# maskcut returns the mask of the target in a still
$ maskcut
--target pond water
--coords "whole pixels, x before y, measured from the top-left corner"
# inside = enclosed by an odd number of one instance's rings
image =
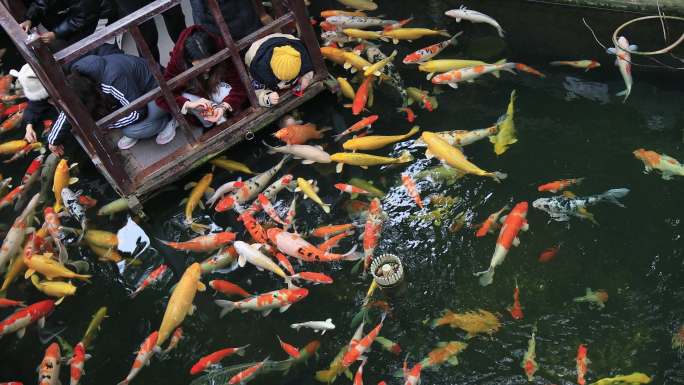
[[[636,68],[634,92],[625,105],[614,94],[624,88],[611,56],[603,55],[601,69],[587,73],[578,70],[548,67],[545,61],[526,62],[548,75],[543,80],[527,74],[488,77],[438,95],[439,107],[433,112],[414,107],[421,130],[435,131],[489,127],[505,112],[511,90],[517,91],[515,120],[519,141],[498,157],[487,140],[465,147],[466,156],[485,170],[501,170],[510,176],[502,183],[469,175],[450,185],[419,179],[417,185],[423,199],[440,194],[459,199],[440,225],[419,216],[435,208],[419,209],[401,184],[401,173],[415,174],[438,164],[409,140],[373,153],[394,156],[408,149],[417,160],[409,165],[363,169],[346,166],[343,175],[336,174],[332,165],[301,165],[299,161],[289,161],[281,172],[318,180],[321,198],[334,207],[329,216],[309,200],[298,199],[296,228],[303,233],[321,225],[351,222],[343,206],[349,195],[340,195],[333,185],[357,177],[370,180],[387,193],[381,205],[388,214],[375,255],[391,253],[401,257],[407,275],[403,289],[375,294],[392,306],[380,335],[399,343],[404,351],[398,356],[374,346],[364,370],[364,383],[404,383],[394,375],[408,353],[410,364],[422,359],[441,341],[464,341],[469,345],[459,356],[459,366],[446,365],[422,373],[423,384],[520,384],[528,382],[521,365],[534,324],[539,369],[532,382],[540,384],[568,384],[576,382],[575,357],[579,343],[588,346],[588,382],[619,374],[645,372],[659,384],[684,383],[682,355],[671,348],[671,339],[684,320],[682,178],[664,182],[657,174],[643,175],[643,165],[631,153],[640,146],[683,160],[681,100],[684,94],[657,80],[642,81]],[[325,368],[355,332],[350,323],[362,304],[370,280],[352,272],[353,262],[310,265],[295,270],[322,271],[335,279],[332,285],[309,286],[310,295],[283,314],[231,313],[222,319],[213,299],[223,298],[209,290],[196,296],[197,312],[183,322],[184,340],[167,356],[154,358],[134,381],[139,384],[190,384],[189,369],[201,356],[225,347],[251,344],[245,357],[228,357],[223,366],[265,359],[285,360],[276,336],[300,348],[313,339],[320,340],[319,356],[285,374],[268,374],[255,379],[254,384],[315,384],[314,372]],[[141,224],[152,245],[139,256],[142,266],[128,266],[121,275],[114,264],[91,263],[92,284],[79,284],[78,295],[67,299],[48,318],[44,337],[54,332],[73,345],[80,340],[95,310],[106,305],[109,312],[92,347],[82,383],[119,383],[128,373],[139,345],[160,323],[175,277],[167,276],[163,284],[149,288],[132,301],[128,296],[144,274],[164,263],[170,264],[175,275],[192,262],[205,259],[208,254],[185,254],[166,247],[157,240],[186,240],[194,236],[183,224],[183,185],[211,171],[207,164],[145,204],[150,221]],[[512,249],[491,286],[481,287],[472,273],[487,269],[495,244],[495,235],[475,238],[476,226],[501,207],[550,195],[537,192],[537,186],[560,178],[586,177],[582,184],[572,189],[578,195],[598,194],[610,188],[629,187],[624,209],[607,203],[590,208],[599,224],[575,218],[567,222],[550,222],[547,214],[529,206],[529,231],[520,234],[521,246]],[[36,383],[36,368],[46,349],[35,326],[30,326],[24,339],[6,335],[0,342],[0,379]],[[446,309],[461,312],[482,309],[498,314],[503,326],[495,335],[468,339],[462,331],[446,327],[432,329],[429,323]],[[301,109],[302,117],[321,126],[346,126],[358,120],[333,96],[324,93]],[[376,134],[405,133],[412,125],[395,111],[399,104],[391,92],[377,91],[371,112],[381,116],[373,128]],[[253,140],[226,152],[228,158],[243,161],[255,171],[265,171],[281,158],[266,153],[260,140],[276,143],[268,127]],[[229,273],[214,274],[202,280],[227,279],[254,293],[282,288],[281,279],[248,266]],[[78,188],[103,203],[115,198],[112,191],[85,161],[80,169]],[[233,214],[196,211],[199,220],[236,231],[240,240],[249,238]],[[289,327],[291,323],[332,318],[337,328],[321,337],[305,329],[297,332]],[[585,288],[604,289],[610,296],[603,311],[572,300],[584,294]],[[9,290],[8,297],[33,303],[43,297],[23,279]],[[411,67],[398,65],[406,85],[433,89],[427,80]],[[128,222],[126,213],[105,221],[92,215],[93,227],[116,232]],[[520,289],[524,318],[516,321],[508,313],[516,280]],[[538,262],[540,251],[560,244],[560,251],[550,263]],[[438,39],[399,44],[399,57]],[[434,22],[414,6],[415,26],[434,26]],[[410,10],[398,12],[380,1],[382,13],[397,19],[411,14]],[[92,260],[93,255],[72,245],[70,251],[72,259]],[[294,194],[283,190],[274,202],[283,211]],[[493,35],[485,26],[463,36],[462,40]],[[331,154],[342,150],[329,137],[318,142]],[[237,176],[215,170],[214,187]],[[27,162],[16,162],[8,173],[16,177],[26,168]],[[380,320],[378,311],[371,312],[365,333]],[[4,208],[1,222],[10,224],[15,214]],[[458,49],[448,49],[440,58],[461,57]],[[464,228],[455,231],[452,225],[463,212]],[[344,251],[361,242],[346,240],[337,251]],[[503,42],[490,45],[497,51],[507,50]],[[350,383],[342,374],[336,383]],[[451,22],[450,32],[460,29]]]

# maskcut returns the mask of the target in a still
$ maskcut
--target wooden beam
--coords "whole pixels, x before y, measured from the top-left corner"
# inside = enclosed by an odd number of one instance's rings
[[[235,43],[226,24],[218,4],[217,0],[207,0],[207,4],[216,22],[226,46],[230,51],[233,65],[238,72],[241,81],[247,92],[248,98],[252,107],[256,108],[259,104],[249,75],[246,70],[245,65],[240,54],[241,51]]]
[[[171,114],[178,123],[187,141],[194,144],[196,141],[190,126],[184,116],[180,113],[180,109],[171,90],[166,82],[162,73],[161,72],[159,63],[157,63],[150,50],[137,24],[130,27],[130,32],[138,48],[142,55],[146,60],[149,68],[157,81],[162,95],[168,104],[171,111]]]
[[[70,63],[91,50],[98,47],[115,36],[127,31],[130,26],[135,25],[139,25],[159,14],[160,14],[173,7],[179,5],[181,0],[156,0],[115,22],[77,42],[63,49],[55,54],[55,59],[61,64]]]
[[[196,77],[197,74],[223,61],[230,56],[230,49],[226,48],[197,65],[192,67],[173,78],[168,80],[167,83],[171,90],[174,90]],[[97,122],[98,126],[104,127],[114,122],[120,118],[131,113],[161,95],[161,90],[157,88],[148,92],[124,107],[104,117]],[[271,24],[256,31],[237,42],[237,47],[240,51],[248,47],[253,42],[294,21],[294,16],[290,13],[276,20]]]

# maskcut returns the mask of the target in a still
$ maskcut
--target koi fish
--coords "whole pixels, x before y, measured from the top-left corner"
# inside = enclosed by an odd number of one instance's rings
[[[300,272],[290,277],[293,280],[302,280],[313,283],[318,284],[333,284],[333,279],[329,276],[322,273],[310,272]]]
[[[280,217],[268,198],[264,194],[259,194],[257,199],[259,203],[269,217],[275,222],[284,226],[287,225]]]
[[[414,160],[413,156],[408,151],[404,150],[398,158],[385,157],[362,153],[352,153],[346,152],[331,154],[331,160],[338,163],[336,169],[339,174],[343,164],[358,166],[362,168],[366,168],[369,166],[373,166],[389,164],[401,164],[410,162]]]
[[[111,216],[117,213],[125,211],[128,209],[128,201],[124,198],[120,198],[102,206],[97,213],[98,216]]]
[[[387,194],[378,188],[372,183],[368,181],[358,178],[351,178],[348,183],[354,186],[358,187],[370,192],[374,197],[382,198]]]
[[[493,281],[494,273],[497,266],[503,263],[512,245],[517,247],[520,243],[518,236],[520,231],[527,231],[529,228],[526,218],[528,207],[528,202],[519,202],[508,215],[501,218],[503,225],[496,243],[496,247],[490,263],[489,267],[486,271],[475,273],[475,276],[480,276],[479,282],[481,286],[485,286],[490,285]]]
[[[407,40],[410,42],[417,39],[424,37],[431,36],[440,36],[451,37],[447,30],[435,30],[424,28],[401,28],[388,31],[383,31],[382,34],[383,37],[390,38],[394,44],[398,44],[399,40]]]
[[[294,195],[288,210],[285,220],[286,225],[283,229],[287,231],[294,223],[295,218],[296,214],[296,195]]]
[[[633,385],[650,383],[653,379],[646,374],[638,372],[636,372],[629,375],[620,375],[608,378],[604,378],[597,381],[590,385],[613,385],[628,384]]]
[[[404,19],[394,23],[387,25],[383,27],[383,31],[388,31],[395,30],[401,28],[402,28],[407,24],[411,22],[415,18],[411,17],[410,18]]]
[[[80,341],[74,348],[72,356],[68,362],[70,366],[70,385],[78,385],[82,376],[85,374],[84,367],[85,361],[91,358],[92,355],[86,354],[84,344]]]
[[[401,176],[402,182],[407,191],[408,195],[413,198],[416,203],[422,210],[423,206],[423,202],[417,189],[415,182],[411,176],[407,174],[402,174]]]
[[[519,298],[520,294],[520,291],[516,281],[516,285],[514,291],[513,297],[514,301],[512,306],[507,309],[511,315],[513,319],[514,319],[518,320],[523,318],[523,313]]]
[[[17,307],[24,307],[26,306],[23,301],[9,300],[11,299],[4,298],[0,298],[0,308]]]
[[[355,98],[355,92],[352,86],[346,78],[342,77],[337,77],[336,79],[338,83],[341,92],[343,96],[353,101]]]
[[[281,313],[286,311],[293,304],[305,298],[308,294],[308,289],[304,288],[295,288],[291,289],[284,289],[272,291],[267,293],[261,294],[236,302],[225,300],[214,300],[215,304],[222,308],[220,314],[220,318],[224,317],[227,313],[237,309],[241,310],[243,313],[251,310],[261,312],[263,316],[268,316],[273,309],[278,309]]]
[[[389,352],[397,355],[401,353],[402,350],[400,345],[386,338],[381,336],[377,336],[375,342],[379,344],[385,350]]]
[[[353,385],[363,385],[363,368],[367,362],[367,358],[364,358],[358,368],[353,380]]]
[[[625,102],[630,95],[633,83],[632,72],[631,54],[626,50],[634,51],[639,48],[635,45],[630,45],[628,41],[623,35],[618,38],[618,43],[616,47],[607,48],[607,53],[616,55],[616,60],[615,64],[619,69],[625,83],[626,89],[616,94],[616,96],[624,96],[623,103]]]
[[[409,370],[407,364],[408,354],[405,360],[404,359],[403,369],[404,385],[420,385],[421,381],[420,377],[421,377],[422,366],[421,363],[417,363]]]
[[[194,238],[188,241],[182,242],[172,242],[160,240],[163,243],[168,246],[177,250],[197,252],[205,252],[215,250],[229,243],[233,242],[236,238],[236,234],[232,232],[220,232]]]
[[[404,57],[403,62],[405,64],[419,64],[427,61],[431,59],[437,55],[441,52],[446,48],[450,46],[456,46],[458,43],[457,38],[464,32],[459,32],[453,36],[449,39],[442,42],[431,45],[420,49],[411,53]]]
[[[365,128],[371,128],[372,124],[378,120],[379,116],[377,115],[372,115],[362,119],[356,123],[351,126],[341,133],[334,136],[335,141],[339,141],[343,137],[347,135],[352,133],[357,132]]]
[[[380,32],[374,31],[369,31],[353,28],[346,28],[341,31],[350,38],[360,41],[367,40],[379,40],[388,41]]]
[[[593,306],[596,306],[599,310],[604,308],[605,304],[608,300],[608,293],[604,290],[600,289],[594,292],[590,288],[586,288],[586,294],[583,296],[574,298],[573,301],[576,302],[586,302]]]
[[[506,112],[499,120],[497,124],[498,130],[497,134],[489,137],[490,142],[494,145],[494,152],[498,155],[500,155],[507,151],[509,146],[517,142],[515,125],[514,122],[514,105],[516,98],[516,92],[514,89],[511,93],[510,100]]]
[[[229,296],[232,295],[237,295],[241,296],[245,298],[252,296],[254,294],[251,294],[239,286],[233,283],[226,280],[213,280],[209,282],[209,286],[216,291]]]
[[[577,381],[578,385],[585,385],[586,383],[585,377],[590,360],[587,357],[587,347],[581,343],[578,347],[576,359]]]
[[[144,366],[149,365],[150,360],[155,352],[158,341],[158,332],[154,330],[143,342],[138,349],[137,354],[132,367],[129,373],[125,379],[116,385],[127,385],[134,379]]]
[[[253,216],[248,209],[238,216],[238,221],[242,222],[248,232],[254,241],[262,244],[267,242],[265,232],[263,228],[259,223]]]
[[[52,297],[59,298],[55,303],[55,305],[60,305],[66,296],[72,296],[76,294],[77,288],[69,282],[53,281],[39,281],[38,275],[33,275],[30,277],[32,283],[37,290],[43,293],[48,296]]]
[[[424,91],[415,87],[408,87],[406,90],[408,98],[408,104],[409,106],[415,103],[420,103],[421,107],[430,111],[432,111],[438,108],[438,102],[436,97],[431,95],[426,91]]]
[[[495,230],[499,228],[499,223],[498,221],[501,214],[505,211],[509,209],[508,204],[498,211],[494,213],[489,215],[487,219],[481,225],[476,233],[476,237],[483,237],[489,233],[493,233]]]
[[[41,142],[34,142],[27,145],[18,151],[14,153],[14,155],[9,159],[2,162],[8,164],[13,162],[24,157],[29,153],[34,150],[43,151],[43,146]]]
[[[61,363],[61,352],[58,343],[54,342],[46,349],[44,357],[40,364],[38,371],[39,371],[39,385],[61,385],[59,378]]]
[[[355,28],[362,29],[372,27],[384,27],[398,22],[395,20],[385,20],[380,18],[363,16],[343,15],[335,15],[333,16],[327,17],[325,21],[336,26],[346,28]]]
[[[25,148],[29,143],[24,140],[13,140],[0,144],[0,155],[14,154]]]
[[[250,245],[242,241],[236,241],[234,245],[235,248],[238,253],[238,263],[240,267],[244,267],[248,262],[256,267],[260,270],[268,270],[284,279],[286,284],[291,285],[291,278],[275,263],[269,258],[259,251],[260,244]],[[265,233],[263,238],[266,238]]]
[[[554,246],[546,249],[541,252],[538,258],[539,262],[544,263],[550,262],[555,257],[558,252],[560,248],[560,245],[556,246]]]
[[[356,247],[354,246],[348,253],[344,254],[325,253],[320,250],[303,239],[300,235],[292,233],[276,228],[267,229],[268,238],[282,253],[305,262],[322,262],[349,261],[358,260],[359,256],[354,253]]]
[[[574,178],[570,179],[563,179],[551,182],[538,186],[538,191],[541,192],[548,191],[554,193],[561,191],[571,186],[581,184],[585,178]]]
[[[371,65],[371,63],[357,54],[353,52],[346,51],[342,51],[341,54],[344,60],[343,67],[346,71],[348,69],[352,74],[358,71],[362,71],[364,67],[367,67]],[[358,98],[360,89],[356,93],[356,97]],[[366,94],[365,98],[367,98],[367,91],[364,91]],[[366,90],[368,87],[366,85]],[[355,101],[357,100],[355,97]]]
[[[462,19],[469,21],[473,23],[483,23],[488,24],[494,27],[497,31],[500,37],[503,38],[504,36],[504,30],[496,20],[489,16],[480,12],[468,9],[463,5],[460,8],[451,10],[445,12],[445,15],[454,18],[456,22],[460,23]]]
[[[397,50],[394,50],[391,55],[367,67],[363,68],[365,77],[368,77],[372,75],[379,77],[382,73],[383,68],[389,64],[397,55]]]
[[[238,373],[228,380],[228,385],[245,384],[255,378],[259,370],[265,365],[269,358],[266,358],[265,360]],[[362,1],[358,0],[356,1]]]
[[[203,209],[203,205],[201,199],[209,189],[213,177],[213,173],[207,173],[197,182],[192,182],[185,186],[186,190],[192,188],[189,197],[181,201],[181,204],[185,203],[185,224],[190,225],[194,223],[194,220],[192,216],[193,211],[198,205]]]
[[[228,159],[224,157],[216,158],[209,161],[213,166],[219,167],[227,171],[234,172],[240,172],[248,174],[254,174],[254,172],[247,166],[243,163]]]
[[[40,173],[40,182],[41,186],[40,193],[40,199],[41,203],[45,203],[49,196],[52,188],[53,187],[54,175],[59,162],[60,162],[60,158],[54,153],[50,153],[44,162],[42,169]]]
[[[82,191],[75,193],[69,187],[64,187],[61,192],[62,200],[63,204],[66,208],[66,213],[74,219],[80,224],[82,230],[81,237],[83,237],[88,231],[88,221],[85,208],[79,203],[79,198],[81,197]]]
[[[300,353],[298,349],[294,346],[285,342],[278,336],[277,336],[279,343],[282,348],[290,357],[295,358],[295,359],[300,357]]]
[[[21,111],[24,111],[28,106],[28,102],[23,102],[9,107],[2,112],[2,117],[6,117],[17,113]]]
[[[69,166],[66,160],[62,159],[57,166],[54,176],[53,187],[53,191],[55,199],[54,211],[58,213],[63,209],[63,203],[61,193],[62,189],[78,181],[78,178],[74,178],[70,177],[69,172],[70,168],[74,167],[75,163]]]
[[[413,123],[415,120],[415,119],[417,116],[410,108],[406,107],[397,108],[398,113],[399,112],[403,112],[406,114],[406,118],[409,123]]]
[[[332,249],[338,246],[339,242],[343,239],[355,233],[352,231],[347,231],[342,233],[341,233],[331,237],[322,243],[318,245],[318,249],[325,253],[329,252]]]
[[[371,193],[367,191],[349,184],[339,183],[338,183],[333,186],[342,192],[340,193],[345,192],[351,194],[352,196],[363,195],[370,195]]]
[[[318,131],[316,125],[312,123],[302,124],[304,125],[295,124],[282,128],[272,135],[289,145],[299,145],[304,144],[308,141],[314,139],[320,139],[323,137],[323,133],[330,130],[332,128],[325,128]]]
[[[368,270],[373,257],[373,253],[379,242],[379,238],[386,215],[382,208],[380,200],[376,197],[371,202],[369,207],[363,234],[364,264],[364,272]]]
[[[330,155],[322,149],[322,146],[302,145],[299,144],[295,145],[289,145],[278,147],[273,147],[264,142],[262,142],[268,149],[268,154],[277,153],[290,154],[296,159],[302,159],[302,164],[325,163],[331,163]]]
[[[436,73],[443,73],[459,69],[481,66],[492,65],[492,64],[477,60],[455,59],[440,59],[438,60],[430,60],[420,63],[419,62],[418,70],[422,72],[427,72],[426,80],[431,80]]]
[[[215,207],[216,212],[223,212],[238,207],[244,203],[253,199],[263,190],[265,186],[280,170],[286,161],[290,159],[292,155],[286,155],[280,162],[270,169],[247,180],[243,186],[236,192],[222,198]]]
[[[78,203],[84,207],[88,209],[93,208],[93,207],[97,206],[98,201],[95,199],[89,196],[85,195],[82,195],[78,196]]]
[[[363,355],[370,347],[379,333],[383,325],[385,319],[386,313],[384,313],[378,325],[365,336],[357,341],[352,340],[347,351],[343,357],[342,362],[343,367],[347,368],[355,362],[355,361],[364,359]]]
[[[532,74],[537,76],[541,78],[545,78],[545,75],[539,71],[525,64],[521,63],[515,63],[515,69],[524,72]]]
[[[481,65],[460,69],[452,70],[448,72],[439,74],[433,77],[430,81],[434,84],[445,84],[457,90],[458,86],[458,83],[467,82],[471,82],[483,75],[487,74],[491,74],[497,78],[500,78],[500,71],[506,71],[515,74],[515,63],[508,63],[503,59],[491,65]]]
[[[279,264],[288,271],[289,275],[294,275],[295,273],[293,268],[287,257],[269,244],[264,244],[264,248],[273,256],[277,259]]]
[[[592,69],[600,67],[600,63],[595,60],[576,60],[574,61],[556,61],[550,62],[550,66],[563,66],[563,65],[581,69],[585,69],[585,73]],[[582,385],[584,384],[579,384]]]
[[[218,200],[227,194],[235,191],[243,187],[244,183],[240,177],[238,180],[225,183],[215,190],[213,194],[207,200],[207,204],[212,205]]]
[[[645,167],[644,173],[648,173],[656,169],[661,171],[662,179],[667,180],[671,180],[673,176],[684,176],[684,165],[675,159],[665,154],[659,154],[653,151],[647,150],[641,148],[634,151],[633,153],[635,157],[643,162]]]
[[[425,131],[421,135],[422,140],[426,143],[428,148],[425,153],[428,159],[436,157],[449,166],[465,173],[485,177],[489,177],[499,182],[507,177],[507,175],[498,171],[490,172],[484,170],[467,160],[462,152],[456,148],[450,145],[444,140],[434,133]]]
[[[332,322],[332,318],[329,318],[324,321],[309,321],[301,323],[294,323],[289,326],[298,331],[302,328],[307,328],[312,329],[315,333],[319,332],[323,335],[329,330],[334,330],[335,326]]]
[[[467,344],[459,341],[450,341],[448,342],[439,342],[436,348],[429,352],[427,357],[420,362],[421,368],[435,367],[447,362],[454,367],[459,363],[457,355],[467,347]]]
[[[129,296],[130,298],[134,298],[147,287],[160,281],[168,270],[168,265],[162,264],[147,275],[138,286]]]
[[[364,111],[369,99],[369,95],[373,80],[374,80],[374,76],[367,76],[363,81],[357,90],[352,104],[352,114],[356,116],[357,115]],[[370,62],[369,65],[362,68],[370,68]],[[335,136],[336,139],[339,136]]]
[[[25,274],[26,279],[30,278],[34,273],[39,273],[49,280],[53,280],[55,278],[78,279],[88,281],[93,276],[89,275],[78,274],[65,267],[64,265],[51,258],[52,253],[47,253],[40,255],[35,255],[30,258],[25,260],[28,269]]]
[[[327,46],[324,46],[320,48],[321,55],[326,59],[343,66],[348,62],[345,56],[345,51],[341,49]],[[328,35],[332,34],[337,37],[338,32],[328,32],[323,35],[329,34]],[[348,40],[347,36],[342,34],[343,40]],[[330,39],[322,36],[323,40],[327,42]],[[356,71],[355,67],[352,72]],[[352,67],[351,66],[346,68]]]
[[[12,130],[18,126],[22,121],[23,117],[23,111],[18,111],[20,112],[17,112],[12,115],[7,119],[0,124],[0,134],[8,132]]]
[[[170,297],[159,329],[159,338],[156,339],[155,351],[161,351],[161,346],[176,328],[181,325],[187,315],[192,315],[195,307],[192,303],[197,291],[203,292],[207,289],[201,281],[201,271],[199,263],[192,263],[184,272],[181,278],[175,287]]]
[[[327,18],[335,16],[354,16],[365,17],[368,15],[364,12],[360,11],[353,11],[333,10],[324,10],[320,12],[320,16],[323,18]]]
[[[618,199],[624,197],[629,193],[629,189],[623,188],[609,190],[601,194],[584,197],[569,197],[565,195],[561,195],[548,198],[540,198],[536,200],[532,204],[534,208],[539,209],[548,213],[553,221],[566,221],[570,219],[570,216],[575,216],[582,217],[580,210],[585,209],[590,206],[603,202],[609,202],[621,207],[625,207]]]
[[[163,350],[163,354],[167,354],[172,350],[176,348],[183,336],[183,331],[181,327],[178,327],[174,332],[166,349]]]
[[[537,330],[536,325],[533,328],[531,337],[528,343],[528,349],[525,354],[523,359],[522,366],[528,378],[528,381],[533,381],[534,375],[538,369],[538,365],[535,359],[536,357],[536,346],[535,335]]]
[[[25,333],[25,328],[36,321],[41,329],[45,323],[45,318],[54,310],[55,304],[55,300],[44,300],[30,305],[15,312],[0,322],[0,337],[16,332],[18,337],[22,338]]]
[[[205,356],[200,359],[191,367],[190,372],[191,375],[196,375],[212,367],[217,364],[224,359],[234,354],[240,356],[244,356],[246,348],[250,345],[246,345],[239,347],[234,347],[222,349]]]
[[[419,126],[413,126],[406,134],[400,135],[394,135],[384,136],[376,135],[350,139],[343,143],[343,148],[346,150],[359,150],[366,151],[375,150],[386,146],[409,138],[419,132],[420,130]]]
[[[220,250],[215,254],[211,256],[205,260],[201,262],[200,266],[203,275],[225,268],[237,261],[237,253],[233,246],[229,246],[231,247],[226,247]]]
[[[100,326],[102,322],[107,316],[107,307],[100,307],[95,313],[90,321],[82,339],[81,342],[86,349],[89,346],[99,330]]]
[[[7,263],[16,255],[20,252],[26,236],[27,232],[30,232],[30,226],[35,216],[35,211],[39,201],[39,194],[35,194],[19,216],[15,220],[6,235],[0,248],[0,273],[5,272]]]
[[[297,182],[298,188],[294,191],[301,191],[303,194],[305,199],[309,198],[310,199],[321,207],[326,214],[330,214],[330,205],[323,202],[317,193],[319,189],[313,179],[308,181],[300,177],[301,178],[297,178]]]
[[[0,200],[0,209],[5,208],[3,207],[9,206],[17,199],[24,189],[24,185],[21,185],[16,187],[1,199]],[[11,182],[11,178],[8,178],[4,181],[8,187]]]
[[[320,238],[327,238],[350,230],[354,228],[354,224],[350,223],[349,224],[331,225],[323,226],[315,229],[308,235]]]

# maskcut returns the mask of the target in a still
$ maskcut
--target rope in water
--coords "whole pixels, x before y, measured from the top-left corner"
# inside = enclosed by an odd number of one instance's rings
[[[684,21],[684,17],[664,15],[645,16],[633,19],[626,22],[619,26],[614,32],[612,36],[612,40],[615,47],[618,47],[618,36],[621,31],[628,26],[634,23],[654,19],[667,19],[671,20]],[[623,50],[633,55],[652,56],[668,53],[679,45],[684,41],[684,32],[675,42],[661,49],[653,51],[644,51],[630,50],[629,47],[619,47]]]

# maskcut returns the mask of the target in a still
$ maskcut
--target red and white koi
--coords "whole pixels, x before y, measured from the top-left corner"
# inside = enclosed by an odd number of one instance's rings
[[[68,256],[66,248],[63,243],[66,236],[63,231],[59,217],[59,215],[55,213],[53,208],[48,206],[44,210],[44,222],[47,230],[50,235],[52,240],[56,245],[59,252],[58,256],[60,261],[64,263],[68,260]]]
[[[516,63],[508,63],[504,60],[494,63],[496,64],[480,65],[472,67],[452,70],[435,76],[430,80],[434,84],[444,84],[448,85],[452,88],[457,89],[459,83],[466,82],[470,82],[486,74],[491,74],[499,79],[500,75],[500,71],[506,71],[515,74],[514,68],[516,67]]]
[[[263,316],[268,316],[273,309],[278,309],[281,313],[286,311],[293,304],[305,298],[308,294],[308,289],[304,288],[295,288],[291,289],[281,289],[258,295],[236,302],[225,300],[217,300],[213,301],[222,309],[220,314],[220,318],[237,308],[243,312],[252,311],[257,311],[262,312]]]
[[[25,172],[24,177],[23,175],[21,184],[26,184],[31,177],[32,176],[39,170],[43,163],[44,157],[45,156],[41,154],[32,160],[27,169]]]
[[[39,327],[43,328],[45,321],[45,317],[53,311],[55,306],[55,300],[45,300],[32,304],[25,308],[19,310],[3,320],[0,324],[0,337],[16,332],[20,339],[25,333],[25,328],[36,321]]]
[[[287,255],[305,262],[333,262],[346,260],[348,261],[360,259],[354,252],[356,247],[355,245],[349,252],[344,254],[326,253],[323,252],[305,240],[299,234],[290,233],[277,228],[272,228],[267,231],[269,240],[282,252]]]
[[[150,360],[155,352],[154,349],[157,343],[158,335],[158,331],[155,331],[146,338],[140,346],[135,359],[132,367],[129,373],[125,379],[116,385],[128,385],[137,375],[141,371],[143,367],[149,364]]]
[[[518,246],[520,242],[518,235],[520,231],[527,231],[529,228],[526,218],[528,207],[528,202],[519,202],[512,210],[509,214],[501,219],[503,225],[496,243],[496,247],[490,263],[489,268],[485,271],[474,274],[480,277],[479,281],[481,286],[487,286],[493,282],[494,273],[497,266],[503,263],[509,251],[512,246]]]
[[[44,357],[39,367],[39,385],[61,385],[59,378],[61,363],[61,351],[59,345],[55,341],[46,349]]]
[[[476,233],[476,237],[483,237],[489,233],[493,233],[495,230],[499,228],[499,223],[498,221],[501,214],[509,208],[508,204],[498,211],[494,213],[489,215],[487,219],[481,225]]]
[[[364,359],[359,366],[353,380],[353,385],[363,385],[363,368],[365,365],[368,359]]]
[[[0,248],[0,273],[5,271],[8,263],[14,256],[21,252],[26,235],[33,221],[35,215],[35,211],[39,201],[40,194],[36,193],[31,199],[23,211],[15,220],[12,226],[7,233]]]
[[[191,375],[196,375],[212,367],[217,364],[224,359],[234,354],[241,356],[244,356],[246,348],[250,345],[246,345],[241,347],[234,347],[222,349],[205,356],[200,359],[191,367],[190,372]]]
[[[286,224],[284,228],[287,231],[294,223],[295,218],[296,214],[296,195],[294,195],[291,203],[288,210],[285,220],[284,220]]]
[[[348,231],[341,233],[329,238],[324,242],[318,245],[318,249],[324,252],[328,252],[332,249],[338,246],[339,242],[343,239],[354,234],[354,231]]]
[[[267,243],[266,233],[262,226],[259,223],[253,216],[250,210],[246,210],[241,214],[239,215],[237,219],[242,222],[247,231],[255,242],[262,243],[262,244]]]
[[[342,183],[338,183],[333,186],[342,192],[348,193],[354,195],[352,194],[363,195],[369,195],[373,194],[371,193],[370,192],[355,186],[347,184]]]
[[[263,190],[262,195],[267,198],[269,202],[273,200],[277,195],[281,191],[286,188],[293,191],[296,185],[293,175],[289,174],[286,174]],[[255,213],[260,211],[262,207],[260,200],[255,200],[255,201],[249,209]]]
[[[357,132],[363,129],[367,128],[371,128],[372,124],[376,122],[380,117],[377,115],[372,115],[362,119],[351,126],[341,133],[334,136],[335,141],[339,141],[345,136],[352,133]]]
[[[79,342],[74,348],[72,357],[68,362],[70,365],[70,385],[78,385],[82,376],[85,374],[84,367],[85,361],[91,358],[90,354],[86,354],[86,349],[83,342]]]
[[[234,376],[228,381],[228,385],[235,385],[239,384],[241,385],[245,384],[251,380],[256,377],[257,373],[264,365],[268,361],[268,357],[265,360],[240,372]]]
[[[222,198],[215,207],[216,212],[223,212],[231,209],[235,209],[238,211],[242,211],[241,205],[255,198],[259,192],[263,190],[268,182],[278,173],[286,161],[292,157],[286,154],[280,162],[270,169],[247,180],[237,191]]]
[[[378,244],[380,234],[382,230],[383,223],[386,216],[382,208],[380,200],[378,198],[374,198],[371,202],[369,207],[363,234],[364,266],[364,273],[369,268],[373,255],[373,253]]]
[[[215,191],[213,195],[207,200],[207,204],[211,206],[222,197],[229,193],[231,193],[243,187],[244,183],[240,177],[237,181],[230,181],[222,185],[217,189]]]
[[[415,182],[411,176],[407,174],[402,174],[401,176],[402,182],[407,191],[408,195],[412,198],[421,209],[424,207],[422,199],[416,187]]]
[[[278,336],[277,337],[281,347],[290,357],[295,358],[299,358],[300,354],[299,349],[298,349],[294,346],[285,342]]]
[[[141,292],[150,285],[159,282],[164,276],[168,269],[168,265],[162,264],[147,275],[138,286],[134,292],[130,294],[129,298],[134,298]]]
[[[403,19],[399,21],[389,25],[385,25],[383,28],[383,32],[387,32],[401,28],[402,28],[407,24],[411,22],[414,18],[412,16],[411,18]]]
[[[24,185],[20,185],[18,186],[17,186],[6,195],[0,199],[0,209],[5,208],[3,207],[9,206],[15,201],[24,189]],[[7,178],[6,180],[10,180],[11,183],[11,178]]]
[[[286,227],[286,223],[282,220],[270,201],[267,197],[260,193],[257,198],[260,205],[269,217],[275,222]]]
[[[527,376],[529,381],[533,381],[534,375],[538,369],[538,365],[535,359],[536,357],[536,345],[535,336],[537,329],[534,325],[530,340],[528,342],[528,349],[525,354],[523,359],[522,366]]]
[[[264,248],[273,256],[277,259],[279,264],[288,271],[289,275],[294,275],[295,273],[292,265],[287,257],[275,248],[269,244],[263,244]]]
[[[411,53],[404,57],[403,62],[405,64],[419,64],[429,60],[433,58],[441,52],[446,48],[452,45],[455,46],[457,45],[457,39],[455,39],[463,33],[461,31],[453,36],[449,39],[442,42],[431,45],[420,49]]]
[[[514,301],[512,306],[507,309],[510,313],[513,319],[519,320],[523,318],[523,313],[522,308],[519,297],[520,296],[520,292],[516,279],[516,283],[513,296]]]
[[[578,385],[585,385],[586,383],[585,376],[587,372],[588,367],[588,363],[591,361],[587,357],[587,348],[584,344],[579,344],[576,358],[577,380]]]
[[[423,368],[421,363],[417,363],[410,369],[408,369],[407,361],[408,355],[404,362],[403,367],[404,385],[420,385],[421,379],[420,380],[421,372]]]
[[[329,276],[325,274],[321,273],[313,272],[300,272],[296,274],[291,276],[291,280],[302,280],[316,284],[333,284],[333,279]]]
[[[205,252],[218,249],[223,246],[232,242],[236,239],[236,234],[232,232],[220,232],[194,238],[188,241],[182,242],[172,242],[160,240],[163,243],[168,246],[177,250],[197,252]]]
[[[379,333],[383,325],[386,314],[383,314],[382,318],[378,325],[365,336],[357,341],[354,340],[350,343],[349,348],[343,357],[342,362],[343,367],[347,368],[356,361],[365,359],[364,354],[370,347]]]
[[[618,38],[618,43],[616,47],[607,48],[607,53],[616,55],[616,60],[615,64],[619,69],[625,83],[626,89],[616,94],[618,96],[624,96],[623,103],[625,102],[630,95],[633,83],[632,72],[631,54],[626,50],[634,51],[639,48],[635,45],[630,45],[628,41],[623,35]]]

